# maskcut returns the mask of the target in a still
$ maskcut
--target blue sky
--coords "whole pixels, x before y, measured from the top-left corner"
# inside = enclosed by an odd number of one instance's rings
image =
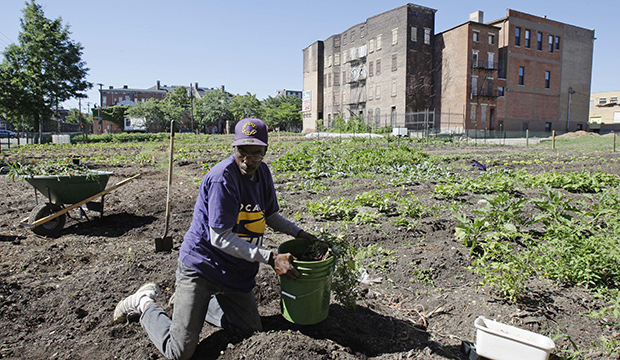
[[[73,39],[84,46],[83,58],[90,69],[87,81],[116,87],[149,88],[159,79],[163,85],[187,85],[197,82],[203,87],[218,87],[222,85],[233,94],[253,93],[260,99],[275,95],[276,89],[302,90],[302,50],[314,42],[343,31],[369,17],[406,4],[402,1],[389,0],[325,1],[287,1],[136,0],[39,0],[47,18],[55,19],[61,16],[64,24],[69,24]],[[618,70],[620,22],[609,8],[592,5],[582,0],[532,0],[510,1],[501,0],[472,2],[459,0],[426,0],[413,3],[436,9],[436,32],[441,32],[467,21],[471,12],[483,10],[485,22],[504,17],[508,8],[586,28],[596,29],[591,92],[620,90],[620,74]],[[0,49],[17,40],[25,0],[2,0],[0,4]],[[86,102],[99,103],[99,97],[96,85],[87,94],[90,98],[82,101],[83,111],[86,111]],[[77,99],[64,103],[65,108],[77,108]]]

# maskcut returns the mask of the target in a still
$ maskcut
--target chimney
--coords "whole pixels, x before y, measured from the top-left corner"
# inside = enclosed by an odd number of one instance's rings
[[[196,83],[198,82],[194,83],[194,90],[197,91],[198,89],[198,83]]]
[[[128,89],[128,85],[123,85],[123,89]]]
[[[157,80],[156,89],[157,90],[161,90],[160,80]]]
[[[109,86],[109,89],[114,89],[114,87],[113,86]]]
[[[469,21],[481,23],[483,23],[483,11],[479,11],[481,10],[474,12],[469,15]]]

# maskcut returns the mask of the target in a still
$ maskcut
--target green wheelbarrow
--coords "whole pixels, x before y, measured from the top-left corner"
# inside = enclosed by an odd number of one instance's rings
[[[35,188],[35,199],[36,205],[27,218],[21,221],[20,225],[30,228],[34,233],[45,236],[55,235],[64,228],[67,213],[71,210],[79,208],[80,214],[88,219],[84,210],[96,211],[103,216],[104,195],[129,182],[140,176],[139,174],[124,180],[111,187],[106,188],[107,182],[114,172],[92,171],[91,173],[82,175],[45,175],[27,176],[23,178]],[[38,203],[37,189],[43,195],[47,197],[47,202]],[[92,201],[100,197],[100,202]]]

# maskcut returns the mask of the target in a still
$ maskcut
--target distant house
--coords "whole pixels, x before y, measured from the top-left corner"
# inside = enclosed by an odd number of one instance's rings
[[[590,98],[589,121],[589,130],[603,134],[613,131],[620,131],[620,104],[618,100],[620,96],[620,90],[615,91],[591,93]]]
[[[99,89],[103,109],[109,106],[126,105],[134,105],[140,102],[144,102],[149,99],[161,100],[165,98],[168,93],[172,93],[174,89],[184,85],[161,85],[160,80],[157,80],[156,85],[147,89],[131,88],[124,84],[122,88],[115,88],[111,86],[107,89]],[[93,126],[93,134],[110,133],[120,133],[124,131],[117,125],[110,121],[98,119]],[[196,98],[202,98],[206,92],[217,90],[214,88],[199,87],[198,83],[194,83],[187,86],[188,91]],[[218,89],[225,91],[224,85]]]

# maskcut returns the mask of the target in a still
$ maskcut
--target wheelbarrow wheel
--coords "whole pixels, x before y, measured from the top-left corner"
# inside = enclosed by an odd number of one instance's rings
[[[54,235],[58,233],[64,227],[66,220],[65,213],[40,225],[33,228],[32,231],[37,234],[45,236]],[[29,223],[33,223],[38,220],[53,214],[63,209],[58,205],[53,203],[38,204],[31,212],[29,218]]]

